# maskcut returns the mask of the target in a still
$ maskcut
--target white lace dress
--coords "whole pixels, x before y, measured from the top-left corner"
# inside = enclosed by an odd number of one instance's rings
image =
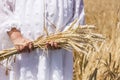
[[[44,9],[45,9],[47,29],[49,33],[54,33],[56,29],[62,31],[66,29],[70,23],[71,22],[76,18],[79,18],[79,22],[80,24],[84,24],[84,15],[83,0],[0,0],[0,50],[1,50],[13,47],[13,46],[7,34],[7,30],[8,31],[13,27],[15,27],[20,30],[24,37],[28,38],[29,39],[34,40],[39,36],[43,34],[44,30],[43,26],[44,20]],[[16,55],[15,63],[12,58],[7,64],[7,61],[4,61],[0,62],[0,80],[72,80],[73,62],[73,60],[72,53],[62,49],[56,50],[50,50],[49,49],[48,54],[44,53],[42,50],[36,49],[38,50],[35,50],[30,53],[25,53]],[[6,75],[6,70],[8,70],[9,68],[8,75]],[[56,27],[56,28],[51,24],[52,23],[54,23]]]

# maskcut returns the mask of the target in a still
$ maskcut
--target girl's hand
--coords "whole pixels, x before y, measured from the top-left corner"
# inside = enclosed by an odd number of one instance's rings
[[[12,28],[11,31],[8,32],[8,34],[15,47],[18,51],[19,52],[30,52],[33,48],[33,43],[28,39],[24,38],[20,32],[20,31],[15,28]]]
[[[31,52],[31,51],[33,47],[33,45],[31,41],[23,37],[18,37],[17,39],[13,40],[13,44],[14,44],[16,49],[20,52]]]

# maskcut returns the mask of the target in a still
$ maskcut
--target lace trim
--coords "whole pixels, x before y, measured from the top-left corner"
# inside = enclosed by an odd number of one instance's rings
[[[20,22],[21,21],[15,20],[9,20],[5,22],[1,25],[3,31],[7,32],[8,31],[9,31],[13,28],[15,28],[21,31],[21,26],[22,26]]]

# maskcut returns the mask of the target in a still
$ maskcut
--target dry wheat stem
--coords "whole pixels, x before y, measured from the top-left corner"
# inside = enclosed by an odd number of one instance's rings
[[[74,26],[75,22],[73,22],[71,27],[67,30],[63,32],[59,32],[55,34],[52,34],[47,36],[43,36],[43,35],[38,38],[37,40],[33,41],[34,47],[35,49],[38,48],[45,50],[49,50],[46,47],[46,42],[53,41],[58,43],[58,46],[69,51],[71,51],[73,49],[77,51],[79,53],[81,52],[87,54],[90,49],[91,51],[93,47],[95,49],[93,45],[99,43],[97,42],[102,42],[104,40],[103,36],[99,35],[95,33],[91,33],[92,31],[91,27],[90,29],[88,25],[84,27],[83,28],[79,26],[77,26],[77,27],[73,29],[72,26]],[[8,49],[6,50],[0,51],[0,61],[5,59],[13,55],[18,53],[16,49],[14,48],[10,48],[12,49]],[[87,27],[88,26],[88,29]]]

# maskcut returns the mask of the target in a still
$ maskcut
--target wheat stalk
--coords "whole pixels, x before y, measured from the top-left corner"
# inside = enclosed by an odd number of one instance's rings
[[[46,46],[46,42],[53,41],[58,43],[58,46],[64,49],[72,51],[72,49],[73,49],[79,53],[81,52],[82,53],[86,54],[91,50],[96,50],[95,46],[93,46],[99,42],[102,42],[104,40],[103,36],[99,35],[95,33],[92,33],[93,28],[94,30],[93,26],[86,25],[81,27],[79,24],[76,28],[73,29],[73,27],[75,24],[75,22],[73,22],[69,29],[63,32],[59,32],[54,34],[49,34],[51,35],[45,36],[41,35],[37,40],[33,41],[34,47],[35,48],[39,48],[44,50],[48,50]],[[10,48],[12,49],[8,49],[6,50],[0,51],[0,61],[5,59],[13,55],[18,53],[18,51],[14,48]]]

